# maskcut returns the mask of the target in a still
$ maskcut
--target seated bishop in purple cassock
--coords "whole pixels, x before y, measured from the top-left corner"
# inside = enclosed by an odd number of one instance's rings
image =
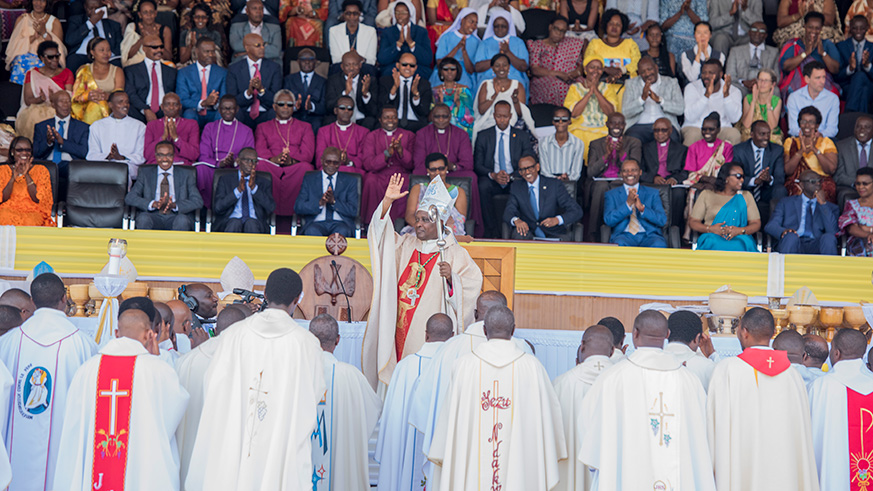
[[[202,164],[196,166],[197,174],[197,185],[206,206],[211,208],[213,183],[215,168],[234,167],[236,158],[242,149],[248,147],[254,148],[255,142],[252,130],[232,117],[229,121],[221,119],[206,124],[200,138],[200,156],[199,160]]]
[[[315,150],[315,138],[310,124],[293,118],[280,120],[276,118],[258,125],[256,129],[256,149],[260,160],[257,167],[257,171],[266,171],[272,174],[273,193],[276,204],[276,214],[282,216],[290,216],[294,214],[294,205],[301,188],[305,173],[314,169],[312,163]]]
[[[369,133],[368,129],[355,123],[350,123],[346,125],[342,125],[337,121],[319,129],[317,138],[316,153],[316,168],[321,170],[321,155],[326,148],[332,146],[340,149],[343,162],[339,169],[341,171],[358,173],[364,176],[364,141]]]
[[[399,172],[404,178],[404,190],[408,190],[409,184],[408,177],[413,168],[413,154],[415,134],[398,127],[397,109],[390,107],[384,107],[380,117],[380,127],[369,133],[364,142],[363,149],[363,167],[365,171],[362,194],[361,217],[364,222],[368,222],[385,195],[391,176]],[[394,201],[390,213],[392,219],[404,216],[406,205],[406,197]]]

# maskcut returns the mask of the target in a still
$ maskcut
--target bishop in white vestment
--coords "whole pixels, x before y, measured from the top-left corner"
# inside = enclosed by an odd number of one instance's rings
[[[769,341],[775,330],[774,319],[768,310],[756,306],[745,313],[737,330],[737,335],[744,350],[739,356],[725,359],[717,364],[710,383],[707,400],[707,430],[718,491],[770,491],[774,490],[815,491],[819,490],[812,441],[808,397],[806,387],[799,373],[792,368],[786,353],[769,347]]]
[[[368,444],[381,412],[382,402],[359,370],[352,365],[338,361],[333,354],[340,337],[336,320],[328,314],[321,314],[310,321],[310,331],[320,340],[324,365],[324,378],[327,388],[317,406],[316,427],[312,435],[312,491],[366,491],[370,490]]]
[[[53,491],[96,491],[103,490],[128,491],[179,490],[179,458],[174,435],[188,402],[188,394],[181,386],[172,368],[155,356],[157,341],[148,317],[143,311],[133,309],[124,312],[119,319],[117,337],[109,342],[77,371],[70,387]]]
[[[31,294],[37,310],[22,326],[11,330],[0,338],[0,359],[9,369],[15,381],[13,401],[5,407],[7,426],[5,442],[13,470],[10,489],[25,491],[43,491],[52,489],[69,388],[76,370],[98,351],[95,342],[71,323],[63,312],[66,307],[66,291],[62,280],[53,273],[43,273],[35,278],[31,285]]]
[[[671,314],[668,319],[668,326],[670,333],[667,344],[663,350],[674,355],[686,368],[699,378],[704,391],[708,390],[710,380],[715,367],[715,362],[705,356],[698,349],[704,341],[702,321],[698,315],[686,310],[680,310]]]
[[[312,488],[311,437],[316,425],[316,409],[325,392],[323,357],[318,339],[291,318],[302,291],[300,276],[290,269],[280,268],[269,275],[264,294],[269,308],[231,326],[217,338],[219,343],[206,374],[202,414],[185,484],[186,491],[229,489],[253,491],[295,491]]]
[[[375,460],[380,464],[378,487],[378,491],[424,491],[425,480],[422,468],[426,458],[422,450],[422,436],[409,423],[409,415],[413,394],[413,390],[421,374],[428,368],[435,353],[453,334],[454,329],[451,319],[443,313],[433,314],[426,324],[426,342],[418,352],[401,360],[397,365],[388,387],[379,424],[379,435],[374,455]]]
[[[580,424],[586,424],[579,417],[584,397],[602,372],[614,365],[609,358],[613,351],[613,340],[611,332],[603,326],[595,325],[585,330],[577,357],[580,364],[555,379],[554,388],[561,405],[565,439],[567,444],[568,458],[559,462],[560,481],[556,487],[555,491],[588,491],[592,483],[592,475],[588,468],[578,460],[578,443],[577,436]]]
[[[681,490],[714,491],[715,487],[706,438],[705,393],[698,379],[673,356],[661,349],[668,335],[667,320],[660,312],[651,310],[640,313],[634,321],[633,342],[636,350],[599,377],[585,397],[578,418],[578,460],[595,471],[591,490]]]
[[[473,321],[474,302],[482,287],[483,275],[467,251],[460,246],[449,229],[439,233],[436,223],[429,218],[428,210],[432,205],[437,209],[442,225],[447,220],[454,203],[441,180],[437,178],[429,184],[416,212],[415,234],[401,235],[395,233],[389,212],[393,202],[409,193],[402,190],[404,179],[397,173],[391,179],[383,200],[374,212],[368,234],[374,290],[367,328],[363,340],[362,370],[375,390],[378,382],[389,384],[396,362],[418,351],[425,341],[425,323],[433,313],[443,312],[453,319],[456,332]],[[440,236],[445,238],[444,256],[440,257],[440,250],[437,243]]]
[[[535,357],[522,351],[510,340],[515,326],[513,313],[507,307],[494,307],[486,314],[484,327],[488,341],[475,348],[472,353],[460,359],[454,368],[448,401],[440,414],[428,459],[436,465],[433,482],[427,483],[428,490],[450,491],[455,490],[498,489],[505,491],[545,491],[553,488],[558,482],[558,463],[567,456],[559,402],[544,367]]]
[[[821,490],[873,489],[873,405],[873,375],[864,364],[863,358],[867,345],[866,337],[859,331],[852,329],[838,329],[831,344],[830,359],[833,368],[826,375],[815,380],[809,390],[813,442]]]

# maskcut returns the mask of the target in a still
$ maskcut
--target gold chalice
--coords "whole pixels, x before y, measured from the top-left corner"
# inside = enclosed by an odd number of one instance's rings
[[[174,288],[158,287],[151,287],[149,290],[149,297],[152,301],[156,302],[167,303],[175,298],[176,291]]]
[[[70,298],[75,304],[76,308],[75,317],[85,317],[85,303],[89,301],[88,284],[75,284],[69,286]]]
[[[784,329],[788,326],[789,322],[789,315],[787,309],[771,309],[770,311],[774,318],[776,326],[774,336],[777,335]]]
[[[860,305],[843,306],[843,323],[846,327],[860,330],[863,332],[867,330],[867,322],[862,309]]]
[[[790,328],[798,330],[796,331],[802,335],[806,334],[808,330],[816,321],[817,308],[811,305],[804,305],[796,304],[787,307]]]
[[[134,297],[143,297],[148,295],[149,288],[147,283],[141,282],[135,282],[129,284],[122,294],[123,299],[126,299]]]
[[[832,341],[837,327],[841,326],[843,322],[843,309],[840,307],[821,307],[819,315],[819,322],[822,327],[826,329],[826,338],[828,342]]]

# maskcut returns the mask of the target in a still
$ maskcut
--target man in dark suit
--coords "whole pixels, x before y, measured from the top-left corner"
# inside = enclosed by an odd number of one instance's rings
[[[776,251],[783,254],[812,254],[837,255],[837,239],[839,210],[836,205],[827,201],[821,183],[821,177],[815,171],[807,170],[800,175],[802,194],[784,198],[780,200],[764,230],[778,241]]]
[[[511,238],[515,240],[530,240],[535,237],[544,238],[558,238],[568,240],[569,228],[582,218],[582,209],[570,196],[565,187],[559,180],[539,175],[540,167],[534,156],[526,154],[518,162],[518,172],[523,177],[512,182],[510,186],[510,197],[503,215],[503,220],[512,227]]]
[[[175,172],[174,159],[175,155],[173,142],[163,141],[156,144],[155,151],[157,166],[142,166],[139,171],[137,180],[125,198],[125,204],[137,209],[136,220],[137,228],[149,230],[177,230],[188,231],[193,230],[194,224],[192,213],[199,210],[203,205],[202,197],[196,186],[196,173]],[[157,179],[160,172],[161,178]]]
[[[328,146],[321,155],[322,171],[308,173],[304,178],[301,190],[295,203],[295,213],[301,216],[305,221],[302,232],[304,235],[319,236],[328,236],[334,232],[350,238],[354,232],[354,221],[359,212],[360,197],[353,176],[345,172],[338,172],[341,161],[340,149]]]
[[[415,132],[428,124],[428,116],[433,98],[430,83],[426,78],[416,74],[417,59],[412,53],[403,53],[390,75],[382,77],[379,84],[382,88],[379,107],[390,106],[398,109],[399,123],[400,128]]]
[[[227,70],[216,64],[217,48],[213,40],[205,36],[198,39],[195,45],[194,54],[196,62],[180,70],[177,79],[177,92],[181,99],[184,111],[182,116],[187,119],[193,119],[197,121],[201,129],[208,123],[219,118],[217,107],[219,100],[227,91]],[[202,84],[202,80],[204,76],[207,83],[204,91]]]
[[[105,10],[100,0],[84,0],[85,14],[72,17],[67,24],[64,42],[69,50],[66,59],[66,66],[75,74],[78,68],[90,61],[87,50],[88,42],[95,37],[105,38],[109,42],[112,54],[111,63],[120,67],[120,53],[122,38],[121,26],[118,22],[105,18]]]
[[[229,41],[232,51],[232,63],[236,61],[247,54],[244,45],[244,37],[252,32],[261,35],[264,42],[264,56],[281,66],[282,62],[282,38],[280,25],[265,22],[264,5],[260,0],[249,0],[246,6],[246,18],[241,21],[234,20],[230,27]]]
[[[299,72],[290,74],[285,77],[283,88],[291,91],[295,96],[295,100],[303,101],[301,108],[294,112],[293,117],[309,123],[315,133],[320,126],[325,113],[325,92],[326,80],[314,71],[318,63],[315,52],[305,47],[298,54],[298,64],[300,68]]]
[[[275,24],[281,24],[278,18],[280,7],[280,0],[263,0],[264,14],[264,22]],[[246,0],[231,0],[230,4],[231,8],[235,15],[231,20],[232,23],[246,21],[248,16],[241,11],[245,8],[247,11],[248,1]]]
[[[228,94],[235,96],[240,107],[237,119],[254,130],[258,124],[274,118],[275,114],[272,108],[275,92],[281,89],[282,83],[281,67],[273,61],[264,58],[264,44],[260,35],[254,34],[247,34],[244,39],[246,54],[244,58],[230,65],[227,78],[227,86]]]
[[[623,185],[607,191],[604,197],[604,223],[613,229],[609,241],[620,246],[650,247],[665,248],[667,245],[661,230],[668,221],[658,190],[640,185],[641,168],[637,161],[629,159],[621,164],[621,174]]]
[[[507,101],[497,101],[493,113],[496,125],[482,130],[477,137],[474,153],[474,169],[478,177],[478,184],[485,238],[499,238],[500,219],[494,206],[494,196],[510,192],[509,185],[511,180],[520,176],[513,163],[519,162],[522,156],[534,156],[529,133],[525,130],[513,129],[508,126],[511,116],[511,107]]]
[[[219,180],[213,200],[213,212],[215,216],[215,227],[217,231],[236,233],[266,233],[268,229],[268,220],[275,207],[271,186],[271,181],[263,177],[257,176],[256,169],[258,158],[257,151],[249,146],[240,151],[236,161],[239,168],[238,172],[223,175]]]
[[[675,186],[682,183],[687,177],[688,172],[684,170],[687,151],[687,147],[679,141],[675,141],[670,138],[672,128],[670,120],[666,118],[660,118],[653,123],[653,130],[654,140],[642,146],[642,175],[639,182]],[[686,189],[681,187],[674,187],[671,191],[671,205],[672,223],[684,229],[684,211],[686,203]]]
[[[336,107],[338,99],[343,96],[353,97],[355,101],[355,110],[352,120],[370,130],[374,129],[378,126],[377,114],[379,90],[378,81],[371,75],[361,73],[362,62],[359,55],[349,52],[342,56],[341,72],[328,76],[325,101],[327,107],[332,108]],[[336,120],[336,115],[327,114],[322,123],[325,127]]]
[[[854,192],[854,184],[857,171],[861,168],[869,166],[872,158],[871,153],[871,138],[873,138],[873,118],[866,116],[861,116],[856,119],[853,136],[839,141],[836,145],[838,152],[838,163],[833,178],[836,184],[841,188],[848,187],[848,189],[839,189],[839,194],[847,192]]]
[[[751,139],[733,147],[733,162],[743,166],[744,174],[747,178],[744,182],[743,189],[752,193],[757,204],[762,220],[766,221],[770,214],[770,200],[778,200],[787,195],[787,191],[785,187],[784,152],[782,147],[770,142],[770,127],[764,120],[758,120],[751,125]]]
[[[59,199],[65,198],[68,179],[68,165],[71,160],[84,160],[88,152],[89,125],[71,117],[71,95],[66,91],[56,91],[50,96],[51,104],[56,112],[56,116],[36,124],[34,128],[33,153],[34,158],[44,160],[51,160],[57,164],[59,183]]]
[[[124,68],[125,80],[124,90],[128,93],[131,109],[128,115],[145,123],[164,117],[160,105],[166,93],[175,92],[177,71],[172,65],[163,62],[163,47],[161,39],[154,35],[148,35],[143,38],[142,48],[145,55],[145,61]]]
[[[873,97],[873,73],[871,69],[873,65],[873,44],[865,39],[869,26],[868,19],[862,15],[857,15],[850,22],[849,30],[851,37],[836,44],[837,49],[840,55],[840,68],[835,80],[841,85],[846,102],[845,111],[850,112],[869,112],[870,102]]]

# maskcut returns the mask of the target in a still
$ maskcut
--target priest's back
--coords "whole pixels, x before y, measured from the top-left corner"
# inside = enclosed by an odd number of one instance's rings
[[[778,489],[802,491],[817,491],[816,465],[812,445],[809,404],[805,383],[799,373],[791,367],[785,352],[757,346],[746,348],[739,357],[728,358],[718,363],[713,373],[707,399],[708,433],[716,481],[719,491],[768,491]]]
[[[269,308],[229,327],[218,339],[219,344],[207,373],[204,390],[204,407],[185,485],[189,491],[228,489],[274,491],[311,489],[311,452],[310,437],[316,422],[316,406],[323,396],[325,388],[321,350],[318,340],[291,318],[287,311],[277,308]],[[268,278],[267,291],[271,288]]]
[[[176,431],[176,438],[180,455],[180,478],[183,484],[188,471],[202,411],[204,394],[203,393],[206,372],[218,346],[218,338],[211,338],[180,357],[175,367],[180,382],[190,396],[188,407]]]
[[[119,338],[111,341],[102,348],[99,355],[92,358],[77,371],[70,387],[53,491],[110,489],[141,490],[179,490],[178,455],[174,439],[175,431],[187,405],[188,394],[180,385],[173,369],[159,358],[148,353],[140,342],[127,338]]]

